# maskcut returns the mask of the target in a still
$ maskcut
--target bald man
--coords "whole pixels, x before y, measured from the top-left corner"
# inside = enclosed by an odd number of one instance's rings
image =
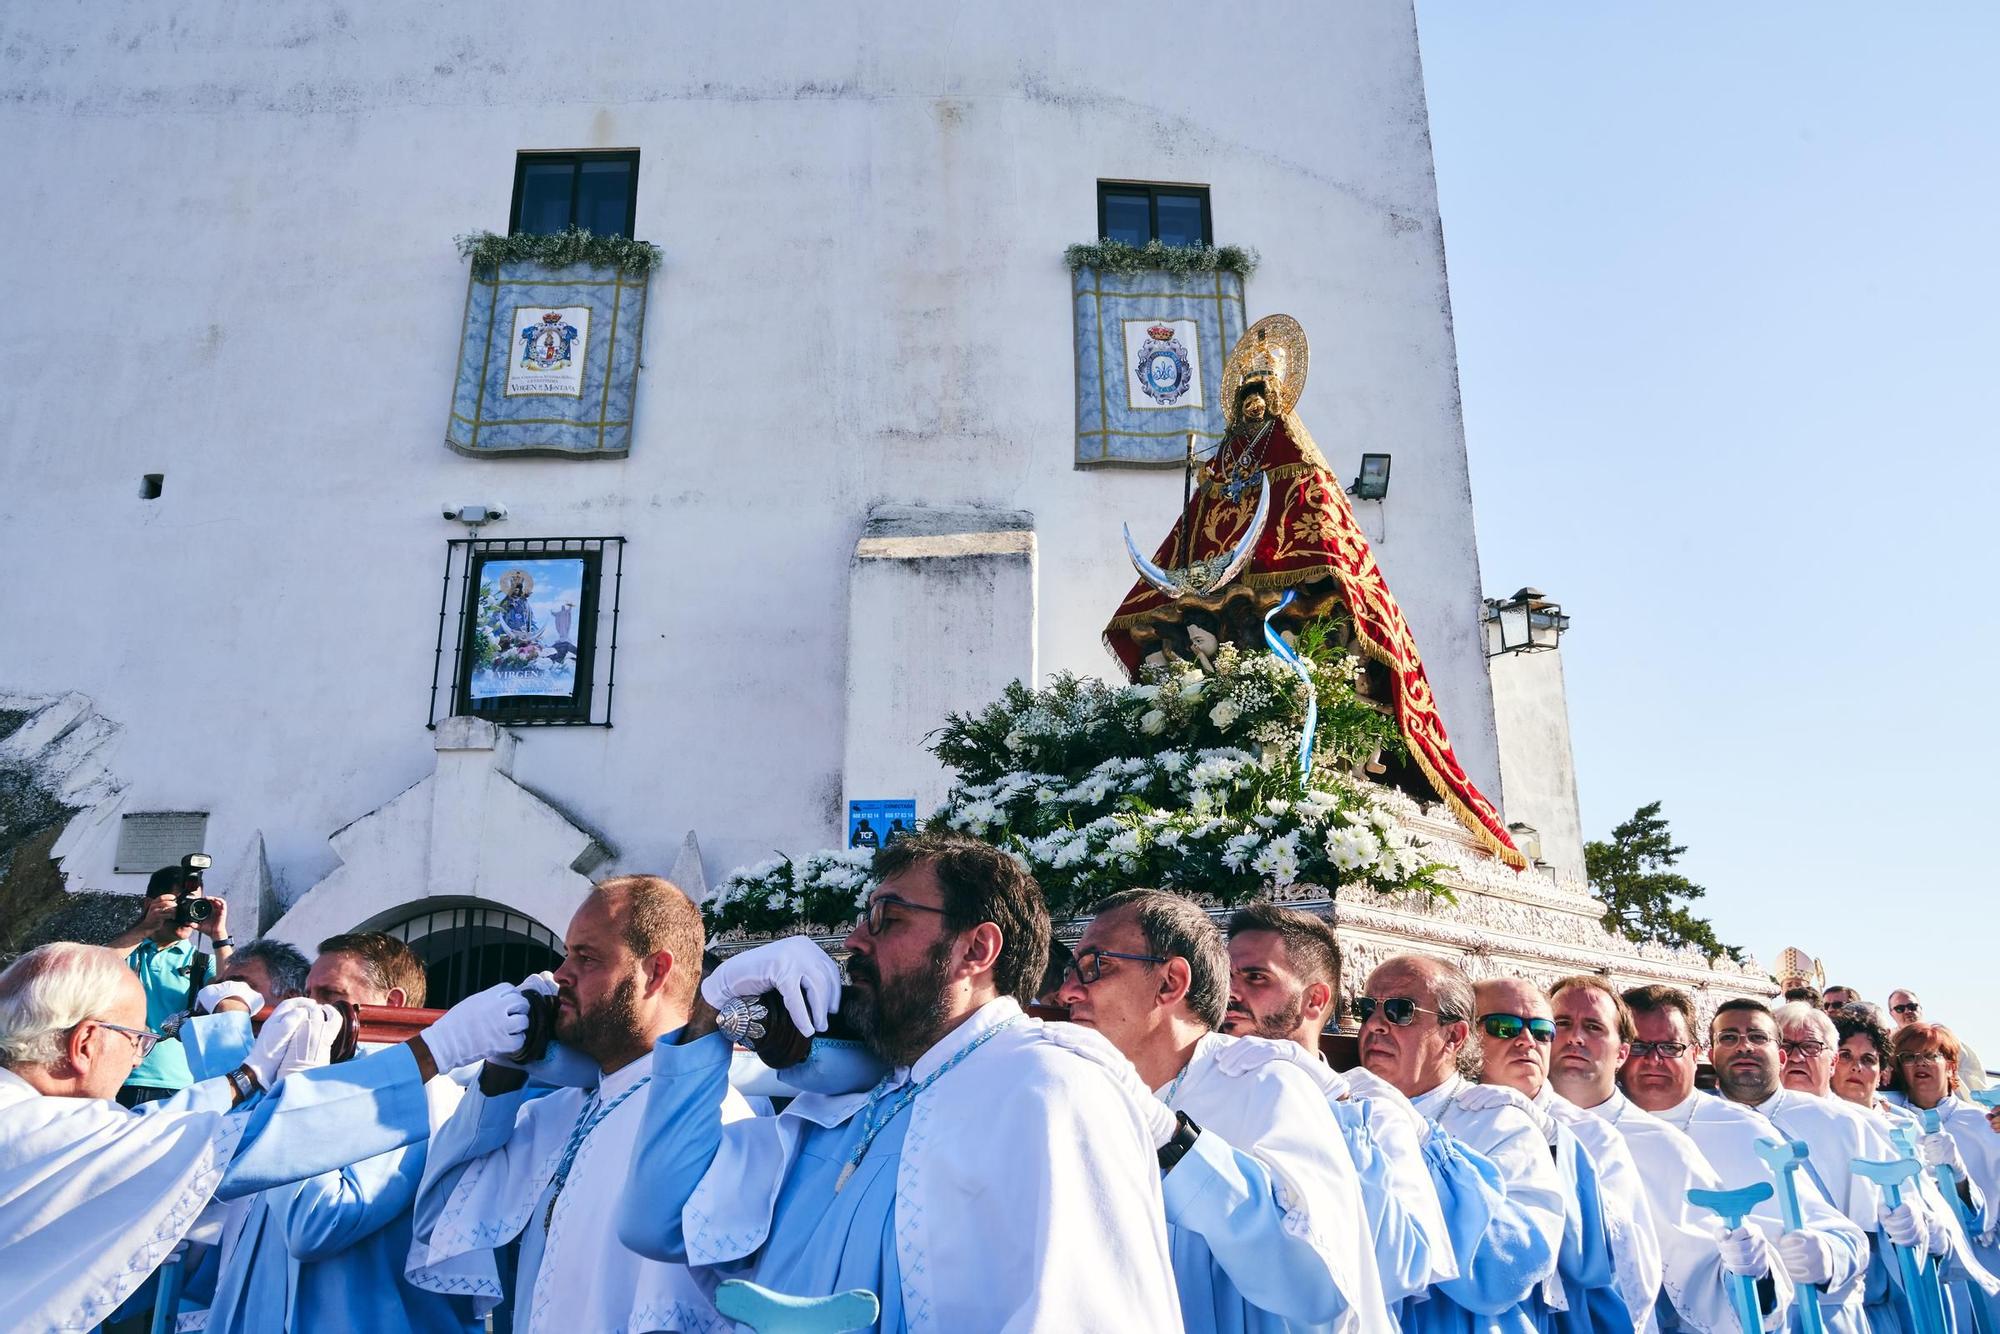
[[[1519,977],[1481,980],[1476,989],[1483,1083],[1513,1087],[1536,1105],[1563,1180],[1566,1208],[1564,1242],[1559,1258],[1560,1299],[1552,1304],[1550,1327],[1565,1334],[1630,1334],[1650,1327],[1661,1284],[1661,1260],[1636,1165],[1617,1130],[1558,1095],[1548,1079],[1557,1033],[1552,1005],[1539,987]],[[1564,1041],[1565,1053],[1576,1044],[1573,1039]]]
[[[1467,975],[1449,963],[1415,954],[1389,958],[1371,973],[1356,1008],[1363,1021],[1358,1041],[1363,1067],[1394,1086],[1443,1132],[1432,1146],[1435,1154],[1469,1151],[1491,1162],[1499,1188],[1469,1189],[1465,1179],[1433,1173],[1457,1255],[1460,1276],[1439,1285],[1404,1313],[1405,1330],[1463,1331],[1468,1326],[1501,1334],[1533,1334],[1547,1313],[1536,1291],[1554,1274],[1564,1235],[1565,1195],[1537,1112],[1525,1097],[1512,1089],[1471,1084],[1460,1071],[1478,1072],[1478,1053],[1470,1038],[1477,999]]]

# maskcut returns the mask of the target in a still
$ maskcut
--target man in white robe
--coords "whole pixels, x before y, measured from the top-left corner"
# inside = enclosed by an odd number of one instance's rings
[[[1629,989],[1623,996],[1634,1017],[1635,1051],[1620,1071],[1625,1093],[1632,1102],[1690,1136],[1727,1190],[1773,1182],[1774,1195],[1756,1206],[1744,1225],[1722,1238],[1724,1264],[1731,1272],[1765,1279],[1781,1266],[1793,1287],[1816,1288],[1825,1326],[1836,1334],[1862,1334],[1863,1283],[1870,1249],[1864,1232],[1843,1214],[1809,1175],[1795,1177],[1804,1228],[1788,1230],[1769,1168],[1757,1152],[1758,1145],[1782,1141],[1786,1136],[1763,1115],[1729,1100],[1696,1091],[1695,1080],[1701,1049],[1695,1040],[1693,1000],[1685,993],[1663,985]],[[1778,1297],[1769,1284],[1759,1287],[1767,1328]],[[1799,1329],[1797,1302],[1811,1299],[1808,1293],[1798,1292],[1787,1325]]]
[[[1483,979],[1476,987],[1483,1083],[1510,1086],[1527,1097],[1541,1114],[1566,1187],[1565,1239],[1558,1262],[1561,1303],[1551,1314],[1551,1326],[1562,1334],[1624,1334],[1652,1330],[1661,1281],[1661,1256],[1636,1166],[1620,1135],[1605,1122],[1574,1105],[1552,1086],[1551,1067],[1557,1048],[1573,1063],[1583,1036],[1574,1021],[1559,1029],[1551,1001],[1534,984],[1518,978]],[[1558,1124],[1570,1130],[1569,1142],[1554,1133]],[[1585,1155],[1588,1166],[1575,1162],[1574,1153]]]
[[[683,1027],[699,980],[704,933],[699,911],[677,887],[656,876],[620,876],[597,884],[567,925],[564,962],[553,976],[557,1006],[554,1037],[566,1048],[589,1058],[576,1081],[589,1087],[540,1088],[495,1049],[452,1117],[433,1137],[415,1204],[414,1236],[405,1264],[409,1282],[430,1292],[467,1295],[482,1316],[508,1297],[516,1334],[644,1334],[648,1331],[706,1331],[721,1327],[707,1287],[680,1265],[648,1260],[620,1244],[614,1226],[650,1077],[646,1055],[657,1037]],[[749,1115],[739,1094],[722,1099],[725,1120]]]
[[[1689,1189],[1718,1190],[1723,1186],[1688,1136],[1634,1106],[1616,1088],[1617,1073],[1630,1056],[1635,1032],[1631,1013],[1618,993],[1601,976],[1585,975],[1562,979],[1551,988],[1550,1001],[1556,1032],[1548,1081],[1563,1098],[1605,1124],[1618,1137],[1634,1166],[1660,1259],[1660,1298],[1653,1309],[1658,1327],[1666,1331],[1692,1329],[1707,1334],[1740,1334],[1731,1288],[1734,1276],[1724,1267],[1715,1216],[1690,1203]],[[1782,1328],[1792,1291],[1780,1268],[1777,1279],[1767,1282],[1771,1297],[1770,1327]],[[1578,1127],[1586,1146],[1596,1142]]]
[[[504,1039],[513,1012],[482,997],[455,1009],[414,1039],[366,1059],[318,1069],[339,1030],[338,1014],[301,998],[278,1007],[239,1069],[134,1111],[110,1101],[147,1044],[144,993],[116,953],[98,947],[60,943],[32,950],[0,973],[0,1274],[0,1330],[88,1330],[118,1307],[178,1244],[212,1197],[233,1198],[340,1166],[352,1158],[390,1151],[422,1134],[427,1120],[422,1083],[459,1052]]]
[[[1341,994],[1341,954],[1332,928],[1317,915],[1257,902],[1233,913],[1227,925],[1231,978],[1222,1031],[1228,1035],[1295,1042],[1307,1055],[1345,1140],[1359,1180],[1383,1294],[1392,1311],[1438,1282],[1457,1277],[1456,1258],[1424,1151],[1433,1126],[1391,1085],[1362,1069],[1335,1072],[1321,1051],[1320,1040]]]
[[[646,1117],[620,1213],[620,1237],[642,1253],[809,1298],[863,1287],[880,1297],[882,1334],[901,1331],[1182,1329],[1168,1249],[1157,1152],[1174,1138],[1176,1122],[1110,1044],[1073,1024],[1043,1024],[1021,1013],[1048,963],[1051,926],[1038,885],[1008,854],[964,836],[922,833],[881,849],[863,919],[847,937],[849,989],[826,954],[805,938],[784,939],[727,959],[707,981],[688,1027],[655,1045]],[[745,1018],[748,1000],[776,990],[788,1020],[803,1033],[824,1032],[834,1009],[891,1071],[867,1093],[812,1093],[796,1098],[777,1117],[723,1123],[731,1043],[717,1028],[718,1011]]]
[[[1470,1084],[1461,1071],[1478,1071],[1477,1049],[1471,1042],[1471,1019],[1477,1006],[1472,984],[1461,970],[1443,960],[1405,954],[1385,960],[1370,975],[1356,1008],[1364,1014],[1359,1040],[1362,1065],[1397,1088],[1452,1141],[1459,1142],[1492,1166],[1492,1191],[1479,1194],[1461,1192],[1443,1201],[1461,1273],[1406,1309],[1403,1324],[1411,1330],[1523,1334],[1539,1329],[1546,1311],[1537,1292],[1554,1274],[1565,1231],[1565,1194],[1539,1116],[1523,1096],[1508,1088]]]
[[[1356,1172],[1310,1062],[1295,1043],[1215,1033],[1227,1003],[1229,967],[1225,940],[1205,911],[1184,896],[1133,889],[1098,903],[1057,995],[1073,1022],[1103,1034],[1132,1062],[1141,1078],[1193,1136],[1163,1182],[1171,1251],[1185,1327],[1203,1334],[1304,1329],[1383,1334],[1394,1328],[1380,1285]]]

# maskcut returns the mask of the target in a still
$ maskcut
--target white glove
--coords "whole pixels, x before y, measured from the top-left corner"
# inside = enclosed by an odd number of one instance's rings
[[[1769,1242],[1759,1229],[1747,1225],[1735,1229],[1723,1231],[1718,1240],[1718,1249],[1722,1268],[1729,1273],[1761,1278],[1769,1274],[1772,1266],[1773,1253]]]
[[[1917,1214],[1907,1202],[1894,1207],[1882,1209],[1878,1217],[1878,1229],[1894,1245],[1912,1250],[1923,1249],[1927,1241],[1926,1230]]]
[[[421,1033],[437,1069],[442,1072],[520,1050],[526,1039],[529,1005],[518,987],[503,983],[471,996],[454,1006]]]
[[[344,1023],[339,1010],[301,996],[282,1001],[266,1020],[243,1063],[264,1090],[271,1090],[282,1077],[296,1070],[321,1066],[329,1061],[333,1045]]]
[[[1833,1269],[1833,1256],[1831,1247],[1825,1239],[1810,1231],[1788,1231],[1780,1238],[1775,1248],[1781,1264],[1795,1283],[1818,1286],[1830,1281]]]
[[[1454,1101],[1458,1107],[1469,1112],[1485,1112],[1505,1107],[1515,1107],[1527,1116],[1548,1144],[1554,1145],[1557,1139],[1556,1124],[1542,1109],[1518,1090],[1506,1085],[1494,1084],[1469,1084],[1459,1092]]]
[[[809,1035],[825,1031],[829,1015],[839,1008],[841,981],[839,968],[825,952],[805,937],[790,936],[750,949],[724,960],[701,984],[701,995],[718,1012],[732,999],[754,997],[773,990],[778,992],[791,1019],[801,1034]]]
[[[1106,1071],[1124,1090],[1148,1129],[1155,1149],[1165,1146],[1173,1138],[1177,1125],[1177,1116],[1143,1081],[1130,1061],[1110,1041],[1094,1030],[1072,1023],[1051,1023],[1040,1026],[1043,1037],[1094,1062]]]
[[[560,991],[551,971],[544,971],[529,976],[520,983],[518,989],[525,993],[537,993],[554,999]]]
[[[202,1014],[212,1014],[224,1000],[241,1000],[252,1015],[263,1008],[263,997],[247,984],[239,980],[232,979],[212,983],[200,989],[196,997],[195,1012]]]
[[[1955,1180],[1964,1180],[1967,1176],[1966,1165],[1953,1137],[1949,1132],[1940,1131],[1920,1136],[1918,1143],[1918,1156],[1927,1168],[1949,1166]]]

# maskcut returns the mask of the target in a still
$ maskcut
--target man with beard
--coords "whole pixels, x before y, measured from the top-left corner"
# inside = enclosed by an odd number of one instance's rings
[[[1723,1185],[1689,1137],[1632,1104],[1616,1089],[1616,1073],[1629,1056],[1636,1034],[1631,1013],[1618,993],[1601,976],[1581,975],[1558,980],[1549,994],[1555,1033],[1548,1082],[1562,1098],[1615,1133],[1636,1169],[1646,1217],[1659,1252],[1661,1296],[1653,1311],[1661,1331],[1697,1330],[1705,1334],[1737,1334],[1730,1289],[1732,1276],[1715,1235],[1715,1216],[1690,1203],[1689,1189],[1720,1190]],[[1765,1297],[1772,1326],[1781,1326],[1788,1315],[1790,1283],[1766,1282]],[[1587,1126],[1577,1125],[1578,1138],[1592,1145]]]
[[[1653,1233],[1636,1167],[1618,1132],[1556,1093],[1549,1076],[1558,1031],[1550,1000],[1534,985],[1518,977],[1481,980],[1476,989],[1483,1083],[1514,1088],[1536,1106],[1563,1182],[1566,1209],[1564,1239],[1551,1292],[1549,1328],[1562,1334],[1627,1334],[1650,1327],[1661,1283],[1659,1244]],[[1566,1053],[1576,1048],[1577,1035],[1560,1039]]]
[[[1341,956],[1333,929],[1320,917],[1268,903],[1255,903],[1233,913],[1227,925],[1231,990],[1221,1029],[1225,1034],[1294,1042],[1304,1049],[1327,1097],[1358,1176],[1384,1298],[1392,1311],[1437,1283],[1457,1276],[1457,1264],[1424,1151],[1433,1127],[1396,1089],[1364,1069],[1335,1072],[1321,1053],[1320,1037],[1340,997]]]
[[[1635,1037],[1620,1076],[1630,1101],[1690,1136],[1727,1190],[1771,1181],[1770,1169],[1756,1151],[1759,1144],[1783,1140],[1787,1136],[1760,1113],[1734,1100],[1696,1092],[1695,1078],[1701,1051],[1696,1041],[1694,1001],[1684,992],[1659,984],[1630,989],[1622,995],[1633,1014]],[[1778,1275],[1796,1287],[1815,1285],[1828,1328],[1842,1334],[1863,1330],[1861,1282],[1869,1255],[1865,1234],[1835,1207],[1809,1175],[1794,1174],[1804,1228],[1787,1231],[1776,1194],[1755,1206],[1745,1226],[1722,1236],[1723,1265],[1733,1273],[1761,1279]],[[1717,1015],[1717,1037],[1726,1026],[1730,1045],[1715,1052],[1719,1077],[1732,1060],[1748,1064],[1758,1046],[1774,1049],[1775,1035],[1766,1012],[1760,1026],[1730,1016],[1747,1012],[1726,1007]],[[1760,1284],[1768,1328],[1773,1319],[1774,1296]],[[1786,1327],[1798,1330],[1801,1318],[1794,1309]],[[1775,1068],[1775,1049],[1768,1053]]]
[[[963,835],[917,833],[875,853],[876,885],[847,940],[849,991],[826,953],[804,938],[783,939],[727,959],[706,981],[691,1021],[655,1045],[648,1105],[620,1215],[619,1238],[640,1253],[805,1297],[865,1288],[881,1298],[880,1330],[1176,1330],[1182,1327],[1168,1255],[1158,1150],[1183,1151],[1176,1121],[1109,1043],[1074,1024],[1043,1024],[1022,1015],[1049,957],[1051,926],[1038,885],[1010,855]],[[800,1095],[779,1116],[725,1125],[716,1113],[726,1092],[731,1043],[717,1030],[718,1010],[740,1019],[753,999],[774,990],[801,1033],[823,1032],[834,1009],[893,1070],[869,1091]]]
[[[1190,1149],[1166,1174],[1163,1184],[1171,1253],[1186,1328],[1201,1333],[1314,1329],[1356,1334],[1394,1329],[1371,1254],[1359,1244],[1367,1223],[1356,1174],[1309,1058],[1292,1042],[1216,1034],[1228,993],[1228,953],[1221,934],[1200,906],[1176,894],[1131,889],[1097,903],[1058,995],[1073,1022],[1101,1033],[1127,1057],[1163,1104],[1197,1131]]]
[[[1484,1160],[1491,1175],[1471,1178],[1434,1173],[1460,1268],[1459,1277],[1441,1284],[1404,1314],[1405,1327],[1411,1330],[1527,1334],[1539,1330],[1545,1314],[1536,1292],[1554,1273],[1564,1231],[1565,1197],[1538,1114],[1524,1096],[1509,1088],[1470,1084],[1460,1071],[1477,1071],[1479,1056],[1469,1040],[1476,999],[1470,979],[1455,965],[1423,955],[1398,955],[1383,962],[1371,974],[1355,1007],[1362,1020],[1359,1041],[1363,1066],[1398,1089],[1444,1133],[1436,1136],[1443,1152],[1467,1148]]]
[[[1828,1031],[1809,1026],[1790,1038],[1781,1036],[1777,1017],[1762,1000],[1741,998],[1723,1002],[1710,1024],[1711,1047],[1721,1096],[1764,1115],[1786,1139],[1804,1143],[1808,1150],[1807,1166],[1793,1175],[1802,1193],[1812,1183],[1869,1238],[1860,1281],[1846,1284],[1836,1277],[1828,1246],[1788,1234],[1780,1243],[1781,1256],[1797,1251],[1801,1266],[1788,1265],[1795,1280],[1827,1285],[1822,1305],[1829,1330],[1846,1321],[1849,1328],[1871,1329],[1865,1309],[1871,1282],[1881,1298],[1890,1266],[1879,1255],[1878,1230],[1899,1245],[1923,1247],[1930,1229],[1912,1194],[1895,1212],[1887,1209],[1879,1187],[1851,1170],[1853,1159],[1890,1160],[1898,1155],[1886,1135],[1859,1111],[1837,1100],[1783,1086],[1781,1070],[1791,1064],[1801,1082],[1812,1082],[1806,1067],[1824,1063],[1830,1072],[1833,1026],[1816,1008],[1801,1002],[1787,1002],[1781,1011],[1796,1024],[1801,1014],[1812,1012]]]
[[[552,977],[530,978],[521,989],[556,997],[555,1036],[559,1044],[536,1070],[525,1070],[493,1051],[453,1116],[434,1136],[415,1206],[414,1235],[405,1270],[410,1283],[433,1292],[469,1295],[481,1315],[510,1297],[513,1329],[521,1334],[549,1334],[553,1331],[709,1330],[718,1319],[704,1289],[681,1265],[650,1262],[619,1244],[614,1224],[650,1075],[645,1056],[656,1038],[685,1025],[700,976],[704,931],[699,911],[676,886],[658,877],[632,874],[596,884],[567,926],[564,962]],[[749,1116],[741,1096],[726,1090],[715,1106],[725,1121]],[[532,1073],[573,1087],[549,1089],[529,1080]]]

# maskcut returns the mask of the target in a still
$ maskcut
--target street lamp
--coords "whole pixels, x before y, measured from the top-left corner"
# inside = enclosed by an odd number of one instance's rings
[[[1562,634],[1571,623],[1559,605],[1546,599],[1539,589],[1525,586],[1508,599],[1485,599],[1485,619],[1488,625],[1488,658],[1503,654],[1545,651],[1557,648]]]

